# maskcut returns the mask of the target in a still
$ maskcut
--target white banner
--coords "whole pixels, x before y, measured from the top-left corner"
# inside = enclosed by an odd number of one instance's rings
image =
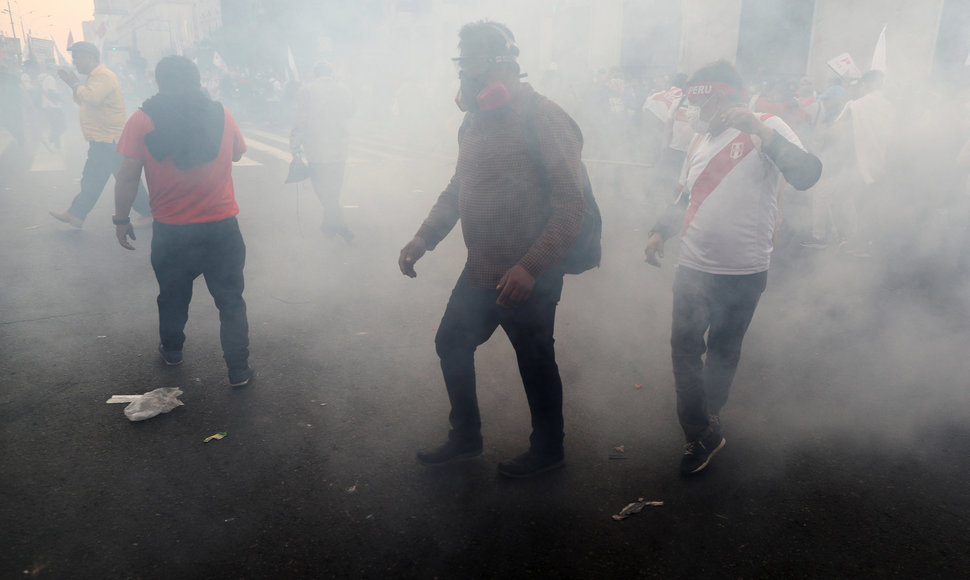
[[[841,77],[847,79],[859,78],[862,76],[860,70],[853,60],[849,53],[844,53],[826,62],[828,66]]]

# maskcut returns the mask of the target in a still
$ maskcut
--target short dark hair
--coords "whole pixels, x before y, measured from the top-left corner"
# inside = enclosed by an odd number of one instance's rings
[[[85,41],[78,41],[67,47],[67,50],[73,54],[71,55],[82,54],[93,56],[96,61],[100,63],[100,50],[92,43]]]
[[[506,25],[496,22],[485,20],[481,20],[465,24],[459,31],[459,49],[468,49],[478,52],[487,57],[511,57],[515,58],[519,56],[519,50],[516,44],[514,35]],[[513,61],[501,63],[514,69],[517,74],[519,70],[519,64]]]
[[[160,93],[183,93],[197,91],[201,91],[201,82],[199,69],[193,62],[184,56],[170,55],[161,59],[155,67],[155,78]]]
[[[744,89],[742,78],[733,65],[725,60],[719,60],[702,67],[694,73],[688,83],[688,86],[695,84],[717,82],[727,84],[738,90],[737,94],[739,99]]]

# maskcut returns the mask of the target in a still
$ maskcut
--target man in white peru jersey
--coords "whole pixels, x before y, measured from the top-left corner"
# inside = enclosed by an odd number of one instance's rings
[[[688,118],[697,134],[689,147],[678,185],[680,194],[651,231],[645,252],[648,263],[659,267],[665,240],[680,232],[679,267],[674,280],[673,320],[671,342],[678,417],[686,437],[681,466],[683,474],[700,472],[725,442],[720,430],[719,411],[725,403],[740,356],[742,340],[766,284],[780,192],[786,181],[799,191],[814,186],[822,171],[820,159],[805,151],[792,129],[777,116],[753,113],[743,106],[743,82],[732,65],[720,60],[696,71],[686,88]]]

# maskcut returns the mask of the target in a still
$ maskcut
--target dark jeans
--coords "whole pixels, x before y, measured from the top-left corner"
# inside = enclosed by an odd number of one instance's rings
[[[81,191],[74,199],[68,211],[71,215],[84,220],[95,205],[100,197],[110,176],[117,175],[123,159],[123,155],[115,150],[115,143],[108,143],[91,141],[89,145],[89,149],[81,180]],[[140,181],[138,193],[133,205],[136,212],[143,216],[151,216],[148,200],[147,192]]]
[[[471,288],[463,271],[452,293],[435,338],[435,343],[451,405],[450,420],[451,426],[450,439],[467,443],[475,443],[481,440],[481,422],[477,400],[474,361],[474,350],[490,338],[499,325],[505,331],[515,351],[532,418],[531,450],[541,455],[561,457],[563,437],[562,384],[555,358],[553,333],[556,307],[561,295],[563,279],[561,274],[553,273],[540,277],[527,301],[519,307],[505,308],[495,303],[499,290]]]
[[[220,335],[224,358],[229,370],[247,369],[249,353],[248,324],[245,301],[242,296],[244,285],[243,267],[245,263],[246,249],[235,217],[215,222],[184,225],[167,225],[156,220],[153,224],[151,262],[159,285],[158,306],[161,344],[165,350],[182,350],[185,339],[184,331],[195,278],[202,275],[219,311],[221,328]]]
[[[340,202],[340,195],[343,183],[345,168],[345,163],[308,163],[310,179],[317,197],[319,198],[324,209],[324,226],[339,229],[345,227],[342,209]]]
[[[767,272],[747,275],[718,275],[701,272],[680,266],[677,271],[673,287],[673,318],[671,340],[673,369],[676,385],[678,418],[688,441],[696,440],[709,427],[709,416],[718,414],[727,400],[730,387],[740,358],[742,342],[761,295],[766,287]],[[706,350],[706,359],[701,361]]]

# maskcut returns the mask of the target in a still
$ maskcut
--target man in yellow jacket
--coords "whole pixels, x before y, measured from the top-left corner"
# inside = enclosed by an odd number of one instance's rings
[[[71,45],[68,50],[72,52],[73,62],[78,72],[87,76],[83,84],[73,72],[59,69],[58,76],[72,88],[75,102],[79,105],[81,131],[89,144],[88,154],[81,178],[81,191],[74,199],[67,212],[49,212],[54,218],[80,229],[87,215],[98,201],[110,175],[118,173],[123,156],[115,150],[127,118],[126,110],[120,84],[115,74],[100,62],[100,52],[94,44],[82,41]],[[138,226],[152,222],[146,190],[140,185],[134,208],[143,217],[135,222]]]

